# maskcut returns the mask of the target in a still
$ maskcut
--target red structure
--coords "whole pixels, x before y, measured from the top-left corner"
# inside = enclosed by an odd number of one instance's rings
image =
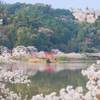
[[[46,64],[45,66],[45,70],[43,71],[52,72],[54,70],[53,67],[52,63],[51,65],[47,66]]]
[[[51,58],[51,62],[53,59],[53,53],[45,53],[45,60],[47,60],[47,58]]]

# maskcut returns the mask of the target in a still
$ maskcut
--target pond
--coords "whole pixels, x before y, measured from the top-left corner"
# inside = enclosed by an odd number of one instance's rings
[[[4,64],[2,66],[5,71],[23,70],[24,70],[24,74],[28,75],[30,80],[31,80],[30,86],[28,86],[25,84],[16,84],[16,85],[9,83],[5,84],[10,88],[10,90],[15,92],[18,93],[20,92],[22,95],[22,99],[26,96],[24,95],[28,95],[29,100],[32,96],[38,94],[43,93],[44,95],[49,94],[52,92],[56,92],[58,96],[59,94],[59,90],[62,88],[66,88],[68,84],[69,85],[73,85],[74,89],[78,86],[82,86],[84,89],[84,93],[88,90],[85,87],[87,79],[87,77],[83,77],[81,73],[81,70],[84,69],[88,68],[93,62],[79,63],[58,63],[44,64],[46,63],[41,64],[35,63],[37,64],[30,64],[27,62],[21,62],[17,64],[14,64],[10,65]]]

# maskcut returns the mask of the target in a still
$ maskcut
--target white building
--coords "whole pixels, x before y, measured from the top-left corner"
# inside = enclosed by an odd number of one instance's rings
[[[0,25],[4,24],[3,23],[3,19],[0,19]]]

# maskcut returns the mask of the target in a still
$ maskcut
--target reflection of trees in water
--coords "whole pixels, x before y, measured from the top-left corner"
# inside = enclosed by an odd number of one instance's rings
[[[86,93],[86,87],[85,89],[86,81],[87,79],[82,76],[79,71],[79,70],[72,71],[70,70],[64,70],[57,73],[47,72],[42,73],[44,72],[42,72],[38,71],[36,75],[35,76],[31,76],[29,77],[31,81],[30,87],[28,87],[25,85],[20,85],[22,84],[16,85],[14,86],[16,87],[14,87],[10,85],[10,89],[12,90],[16,90],[14,91],[19,92],[17,91],[21,92],[23,95],[28,94],[29,94],[29,98],[31,98],[32,95],[35,95],[40,93],[47,94],[48,94],[54,91],[57,92],[58,96],[59,94],[59,90],[62,88],[66,88],[68,84],[69,85],[73,85],[74,87],[74,88],[78,86],[82,86],[84,89]],[[26,91],[27,89],[27,93]]]
[[[30,99],[32,95],[35,95],[39,93],[48,94],[54,91],[59,95],[59,90],[62,88],[66,88],[68,84],[69,85],[73,85],[74,87],[74,88],[78,86],[82,86],[85,90],[86,93],[86,89],[85,87],[87,78],[86,80],[86,78],[82,76],[81,72],[82,68],[87,67],[86,64],[82,64],[82,63],[77,64],[75,63],[76,68],[75,66],[74,68],[74,62],[73,64],[71,63],[65,64],[67,63],[63,64],[48,64],[50,65],[42,64],[34,64],[30,65],[27,63],[18,63],[20,64],[15,64],[10,66],[12,70],[13,71],[17,69],[18,71],[18,69],[22,70],[23,68],[25,75],[26,73],[29,77],[31,81],[30,87],[28,87],[25,85],[19,84],[13,85],[12,86],[9,82],[8,87],[10,87],[10,90],[14,90],[16,92],[21,92],[24,97],[27,93],[29,96]],[[46,66],[50,69],[52,67],[53,67],[53,71],[52,72],[50,71],[45,71],[45,66]],[[8,68],[8,65],[3,68]],[[26,91],[27,89],[27,92]]]
[[[44,92],[46,94],[50,93],[50,92],[54,91],[58,93],[60,92],[58,91],[62,88],[66,88],[67,85],[73,85],[74,87],[74,88],[78,86],[81,86],[85,88],[86,80],[81,74],[78,73],[80,73],[79,70],[72,71],[70,70],[65,70],[61,71],[57,73],[50,73],[46,72],[42,74],[43,73],[39,73],[32,78],[35,79],[33,78],[38,79],[36,80],[41,81],[38,86],[42,87],[40,88],[44,88],[48,89],[49,88],[50,89],[48,93]],[[42,84],[44,85],[41,85]]]

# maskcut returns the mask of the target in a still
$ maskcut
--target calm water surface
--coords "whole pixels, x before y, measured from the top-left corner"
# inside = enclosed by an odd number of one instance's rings
[[[32,96],[33,95],[40,94],[38,93],[48,94],[52,92],[57,92],[57,95],[59,95],[59,90],[62,88],[66,88],[68,84],[69,85],[73,85],[75,90],[75,87],[80,86],[82,86],[84,89],[84,93],[88,90],[85,87],[87,79],[87,78],[82,76],[81,71],[83,69],[85,69],[89,67],[93,62],[89,63],[61,63],[53,64],[55,63],[49,64],[30,64],[27,62],[20,62],[19,64],[7,65],[2,65],[3,69],[6,71],[12,71],[17,70],[21,69],[19,70],[24,70],[24,74],[28,75],[30,80],[31,80],[30,86],[29,87],[26,85],[18,84],[14,85],[10,83],[7,83],[7,87],[10,87],[10,90],[15,91],[17,94],[19,91],[22,95],[23,97],[23,99],[26,94],[30,95],[28,96],[29,100]]]

